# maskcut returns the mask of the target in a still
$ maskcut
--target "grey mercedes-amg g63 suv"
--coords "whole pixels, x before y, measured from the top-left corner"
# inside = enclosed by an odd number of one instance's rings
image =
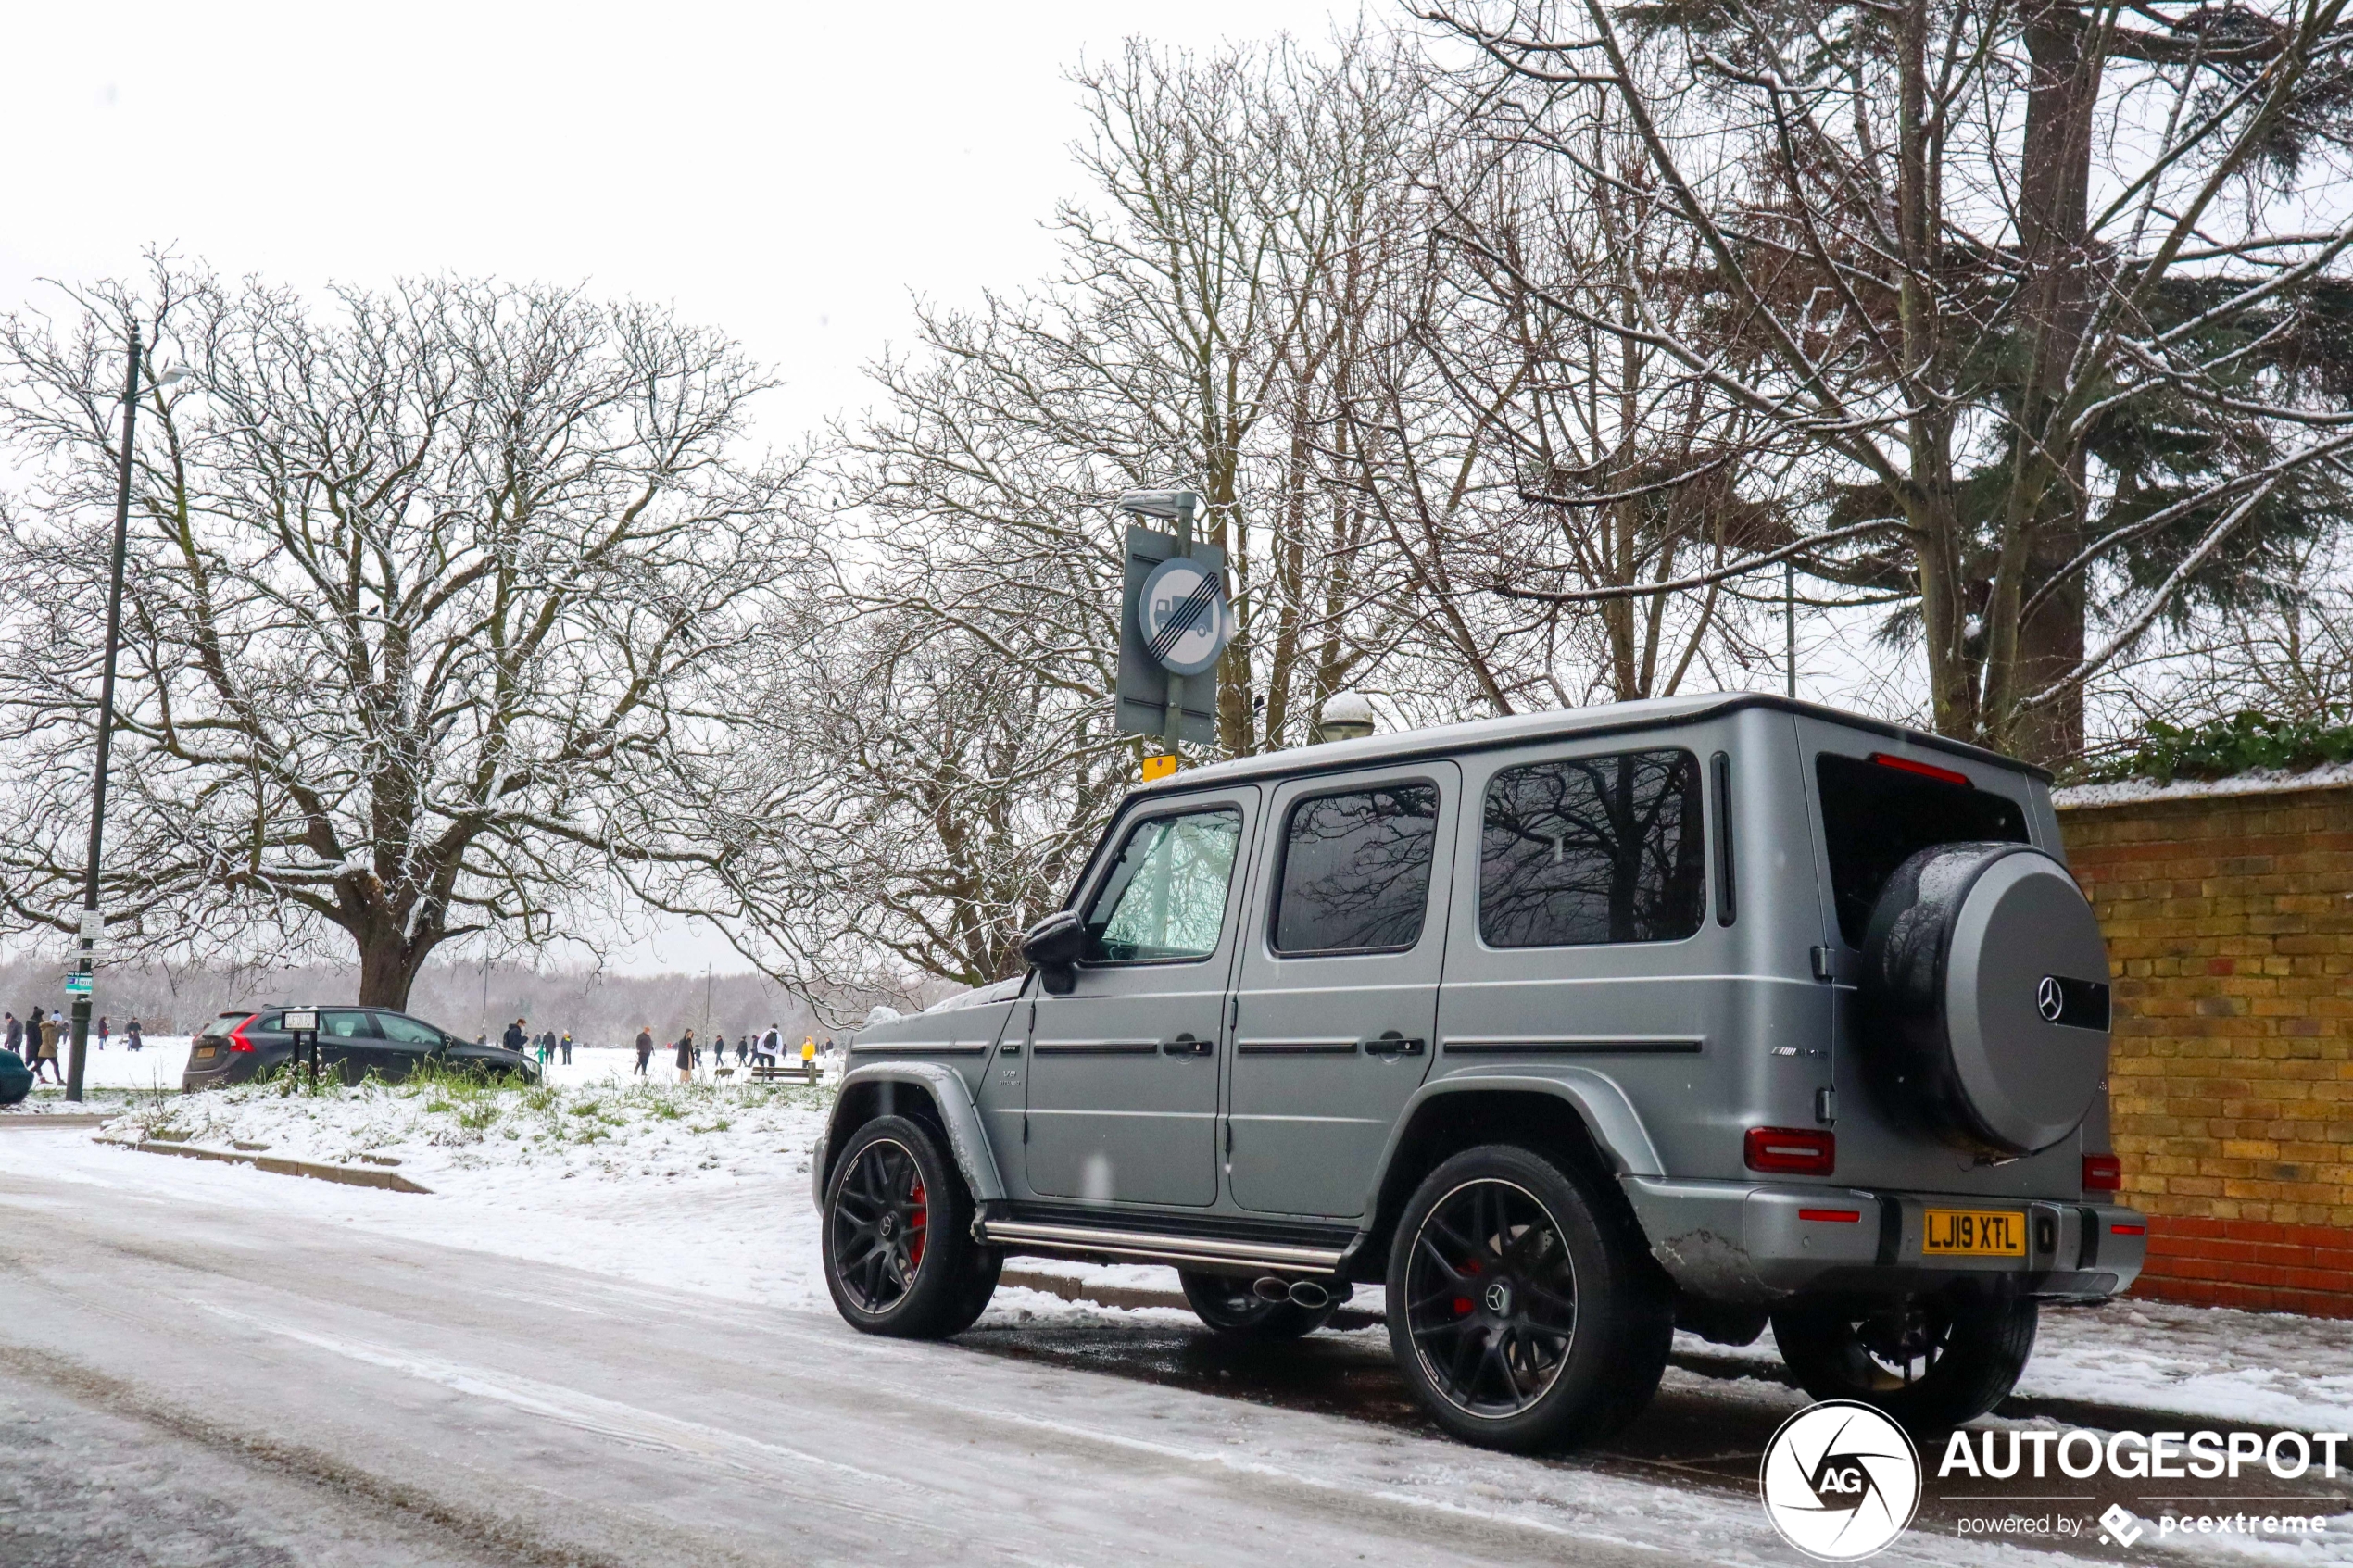
[[[1356,1286],[1379,1284],[1399,1369],[1438,1424],[1474,1443],[1529,1449],[1602,1438],[1652,1397],[1677,1323],[1725,1343],[1772,1333],[1794,1377],[1818,1397],[1862,1399],[1923,1429],[1973,1419],[2008,1391],[2032,1349],[2039,1302],[2100,1299],[2130,1286],[2144,1260],[2145,1220],[2120,1205],[2108,1128],[2108,969],[2094,913],[2065,868],[2045,774],[1993,753],[1818,707],[1730,695],[1532,715],[1308,747],[1202,768],[1137,790],[1124,802],[1061,911],[1026,934],[1027,973],[860,1034],[814,1170],[830,1292],[850,1323],[875,1334],[948,1336],[976,1319],[1009,1254],[1173,1264],[1201,1319],[1222,1334],[1265,1338],[1312,1332]]]

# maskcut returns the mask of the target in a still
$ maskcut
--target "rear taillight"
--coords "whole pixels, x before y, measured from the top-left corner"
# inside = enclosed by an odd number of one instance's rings
[[[245,1032],[254,1022],[258,1015],[250,1015],[231,1031],[229,1037],[229,1050],[240,1052],[250,1052],[256,1049],[254,1043],[247,1037]]]
[[[2121,1186],[2120,1160],[2113,1154],[2083,1155],[2082,1161],[2082,1188],[2088,1192],[2117,1192]]]
[[[1821,1175],[1831,1174],[1835,1164],[1835,1135],[1824,1130],[1758,1127],[1747,1130],[1744,1140],[1744,1161],[1750,1169],[1766,1173]]]

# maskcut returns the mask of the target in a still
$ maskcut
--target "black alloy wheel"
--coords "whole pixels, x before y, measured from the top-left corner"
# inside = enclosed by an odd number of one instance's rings
[[[1516,1415],[1538,1404],[1566,1364],[1578,1327],[1577,1275],[1558,1223],[1531,1193],[1506,1180],[1468,1181],[1440,1198],[1419,1228],[1406,1273],[1408,1325],[1426,1374],[1440,1395],[1467,1414],[1492,1419]]]
[[[1807,1392],[1821,1399],[1850,1399],[1878,1408],[1909,1429],[1932,1433],[1949,1429],[1989,1412],[2010,1392],[2032,1353],[2039,1317],[2035,1301],[1965,1292],[1881,1304],[1790,1307],[1774,1312],[1771,1325],[1785,1363]]]
[[[1339,1308],[1337,1299],[1321,1308],[1308,1308],[1286,1300],[1271,1301],[1258,1298],[1249,1278],[1180,1270],[1179,1282],[1189,1306],[1206,1326],[1229,1338],[1264,1341],[1299,1338],[1323,1326]]]
[[[1002,1254],[979,1248],[970,1237],[973,1206],[966,1188],[928,1128],[910,1119],[893,1116],[873,1119],[855,1130],[828,1182],[824,1216],[823,1258],[827,1286],[842,1317],[865,1333],[929,1339],[961,1333],[985,1311],[997,1282]]]
[[[1392,1240],[1387,1282],[1389,1331],[1399,1369],[1428,1414],[1453,1435],[1479,1445],[1518,1451],[1551,1449],[1604,1439],[1638,1415],[1655,1393],[1672,1337],[1672,1292],[1619,1196],[1603,1178],[1575,1174],[1549,1155],[1514,1145],[1488,1145],[1457,1153],[1428,1175],[1403,1210]]]
[[[879,1138],[868,1142],[849,1160],[828,1230],[836,1269],[852,1300],[863,1312],[881,1315],[903,1299],[920,1273],[928,1235],[930,1203],[922,1171],[912,1150],[896,1141]]]

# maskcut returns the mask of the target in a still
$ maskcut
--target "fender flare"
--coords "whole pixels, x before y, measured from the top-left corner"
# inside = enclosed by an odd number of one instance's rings
[[[1399,1148],[1423,1108],[1442,1095],[1473,1092],[1538,1094],[1567,1101],[1576,1111],[1597,1148],[1617,1175],[1664,1176],[1665,1167],[1647,1129],[1622,1088],[1608,1074],[1592,1068],[1567,1064],[1533,1068],[1523,1063],[1466,1066],[1424,1083],[1401,1110],[1384,1148],[1368,1198],[1367,1214],[1385,1185]]]
[[[814,1205],[822,1214],[836,1138],[836,1121],[857,1087],[866,1085],[908,1085],[927,1095],[947,1132],[950,1153],[976,1204],[1002,1200],[1007,1197],[977,1110],[963,1077],[950,1067],[926,1061],[888,1061],[853,1068],[843,1079],[826,1127],[813,1150],[811,1163]]]

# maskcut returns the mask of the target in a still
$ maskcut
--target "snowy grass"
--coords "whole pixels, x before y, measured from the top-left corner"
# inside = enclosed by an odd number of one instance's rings
[[[507,1085],[471,1073],[434,1072],[396,1084],[309,1086],[292,1077],[191,1095],[134,1095],[102,1130],[104,1135],[192,1143],[342,1163],[397,1164],[430,1185],[432,1176],[504,1171],[538,1175],[682,1175],[691,1171],[745,1173],[745,1161],[797,1153],[805,1173],[807,1149],[821,1127],[833,1093],[831,1085],[741,1085],[609,1077],[571,1084]]]

